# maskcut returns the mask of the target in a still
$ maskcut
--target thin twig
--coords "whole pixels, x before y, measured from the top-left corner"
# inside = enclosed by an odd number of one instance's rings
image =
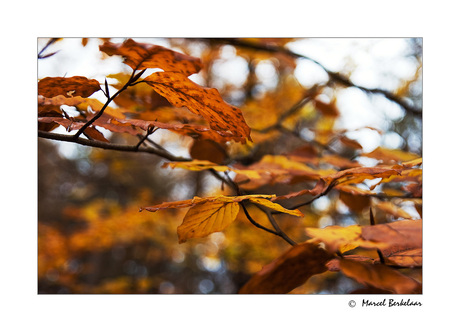
[[[134,69],[132,73],[130,78],[121,89],[118,90],[115,94],[111,96],[107,96],[108,98],[106,102],[98,113],[81,127],[74,136],[74,139],[77,140],[82,133],[92,124],[100,117],[101,117],[105,110],[108,106],[118,95],[129,87],[132,83],[136,81],[145,70],[135,75],[136,69]]]

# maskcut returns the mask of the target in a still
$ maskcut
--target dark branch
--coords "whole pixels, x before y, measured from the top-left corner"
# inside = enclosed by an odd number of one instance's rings
[[[355,84],[341,74],[329,70],[319,62],[305,55],[299,54],[280,46],[272,45],[258,44],[238,39],[230,38],[213,38],[209,39],[200,39],[211,43],[228,44],[239,47],[252,49],[272,53],[279,53],[287,55],[294,58],[300,58],[305,59],[314,63],[323,69],[328,75],[331,81],[349,87],[354,87],[371,94],[381,94],[390,100],[398,104],[408,112],[415,116],[420,117],[422,116],[422,110],[414,107],[410,105],[405,101],[391,92],[380,89],[371,89]]]
[[[110,150],[114,150],[128,152],[141,152],[153,154],[164,158],[171,161],[191,161],[191,158],[185,158],[172,155],[168,151],[164,150],[160,150],[149,147],[133,145],[124,145],[105,142],[94,140],[90,140],[79,137],[76,138],[74,135],[67,135],[47,132],[38,130],[38,136],[42,138],[51,139],[61,141],[76,143],[86,146],[94,147],[99,148]]]

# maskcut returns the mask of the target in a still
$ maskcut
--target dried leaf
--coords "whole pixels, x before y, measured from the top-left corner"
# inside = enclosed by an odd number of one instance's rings
[[[161,46],[143,43],[138,43],[131,39],[128,39],[121,44],[117,44],[106,41],[99,49],[109,55],[122,55],[125,63],[135,70],[141,70],[149,68],[159,68],[171,72],[180,72],[188,76],[200,72],[202,65],[200,59],[170,50]]]
[[[390,149],[379,147],[372,151],[372,152],[360,154],[362,156],[379,160],[385,163],[406,162],[420,159],[420,156],[415,154],[403,151],[396,149]]]
[[[421,267],[423,262],[422,253],[422,248],[417,248],[415,249],[406,250],[402,251],[398,251],[387,255],[383,253],[386,257],[388,264],[396,265],[402,267],[406,267],[410,268],[417,267]]]
[[[124,124],[128,124],[145,130],[156,127],[172,131],[178,134],[187,136],[191,137],[195,139],[203,139],[212,140],[220,143],[224,143],[233,139],[233,135],[229,134],[215,131],[205,126],[189,124],[177,124],[165,123],[157,121],[153,121],[136,119],[112,119],[111,123],[118,125]]]
[[[214,163],[219,164],[223,162],[228,157],[225,145],[217,142],[213,140],[207,140],[199,139],[194,141],[189,151],[190,155],[194,159],[203,160],[207,160]]]
[[[96,91],[100,90],[100,85],[98,81],[93,79],[89,79],[85,77],[79,76],[76,76],[67,78],[63,77],[48,77],[41,79],[38,83],[38,94],[48,98],[51,98],[56,96],[61,95],[68,97],[73,97],[80,96],[86,98],[92,95]]]
[[[340,269],[345,275],[363,284],[382,289],[398,294],[420,294],[422,289],[420,283],[413,279],[404,275],[397,271],[387,266],[379,264],[375,264],[373,265],[351,260],[344,259],[340,261]]]
[[[282,294],[287,293],[306,282],[311,276],[327,271],[326,263],[333,257],[324,250],[318,247],[318,245],[310,243],[303,243],[293,247],[285,253],[265,266],[246,283],[239,291],[240,294]]]
[[[377,202],[375,206],[380,210],[387,214],[389,214],[397,218],[411,219],[409,218],[413,217],[407,212],[393,203],[389,201],[380,201],[382,202]]]
[[[390,248],[404,246],[411,248],[420,248],[422,245],[422,220],[402,220],[386,224],[382,224],[369,226],[362,226],[354,225],[345,227],[337,226],[330,226],[323,228],[307,228],[306,233],[311,239],[312,242],[323,242],[328,250],[333,253],[337,251],[344,252],[359,247],[367,249],[373,249],[390,250]]]
[[[358,167],[354,168],[348,169],[330,175],[322,176],[316,184],[316,186],[312,189],[300,191],[277,197],[276,200],[292,198],[307,194],[313,195],[314,196],[322,194],[328,190],[331,185],[337,186],[338,185],[343,185],[347,184],[360,183],[367,179],[382,178],[387,178],[391,176],[401,174],[401,171],[389,168],[381,167]]]
[[[218,91],[212,88],[205,88],[189,80],[184,74],[176,72],[155,72],[143,80],[173,105],[177,107],[186,107],[193,113],[200,115],[209,123],[211,128],[223,135],[231,134],[233,139],[238,142],[244,142],[248,139],[251,140],[250,135],[250,129],[243,116],[241,110],[224,102]]]
[[[186,242],[187,239],[204,237],[212,233],[221,231],[227,227],[231,223],[235,220],[239,210],[239,204],[236,202],[209,201],[197,204],[190,209],[185,216],[182,224],[178,227],[177,231],[180,243]]]

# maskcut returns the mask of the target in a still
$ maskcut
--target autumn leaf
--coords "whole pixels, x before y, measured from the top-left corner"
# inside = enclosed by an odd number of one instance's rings
[[[340,261],[340,269],[345,275],[361,283],[398,294],[420,294],[422,290],[421,288],[421,284],[415,280],[387,266],[380,264],[368,264],[350,260],[344,259]]]
[[[333,253],[337,251],[344,252],[359,247],[367,249],[387,249],[397,246],[406,246],[412,248],[417,248],[422,246],[422,220],[399,220],[391,223],[368,226],[351,225],[346,227],[336,226],[330,226],[323,228],[307,228],[306,233],[311,239],[312,242],[323,242],[328,250]]]
[[[90,96],[96,91],[100,90],[100,85],[98,81],[94,79],[89,79],[85,77],[79,76],[76,76],[67,78],[63,77],[48,77],[41,79],[38,83],[38,94],[46,97],[51,98],[56,96],[61,95],[68,97],[73,97],[80,96],[85,98]]]
[[[145,120],[137,119],[122,119],[112,118],[110,123],[120,126],[125,125],[129,125],[140,128],[146,131],[150,128],[156,128],[165,129],[177,133],[177,134],[191,137],[195,139],[203,139],[212,140],[220,143],[224,143],[233,139],[233,137],[231,134],[219,133],[213,130],[208,127],[200,125],[186,124],[181,124],[167,123],[156,121]]]
[[[415,154],[396,149],[390,149],[379,147],[374,150],[368,153],[360,154],[362,156],[379,160],[385,163],[405,162],[415,160],[421,157]]]
[[[410,219],[411,215],[403,209],[399,207],[393,203],[389,201],[384,201],[386,202],[377,202],[375,205],[377,208],[387,214],[394,216],[395,218],[399,218]]]
[[[260,178],[259,172],[252,170],[242,170],[234,168],[224,165],[219,165],[209,161],[203,160],[195,160],[188,162],[171,162],[165,163],[162,167],[180,168],[192,171],[200,171],[212,169],[219,172],[231,171],[240,174],[247,176],[251,178]]]
[[[221,195],[217,196],[213,196],[204,198],[198,197],[194,197],[193,199],[173,202],[167,202],[153,206],[140,208],[140,211],[145,210],[152,212],[155,212],[162,209],[192,207],[198,204],[209,202],[220,202],[227,203],[240,202],[248,200],[254,203],[262,205],[274,210],[285,213],[297,216],[304,216],[301,212],[297,210],[290,210],[286,209],[280,205],[272,202],[269,200],[275,197],[275,195],[268,195],[258,194],[256,195],[226,196]]]
[[[235,220],[239,210],[239,204],[236,202],[224,202],[216,200],[218,201],[211,201],[199,203],[191,208],[189,210],[185,216],[182,224],[178,227],[177,231],[180,243],[186,242],[187,239],[204,237],[212,233],[221,231],[224,229]]]
[[[287,293],[306,282],[311,276],[327,271],[326,263],[334,257],[313,243],[303,243],[293,247],[272,262],[265,266],[246,283],[239,291],[240,294],[282,294]]]
[[[268,200],[275,195],[255,195],[233,196],[221,196],[205,197],[207,198],[195,197],[189,200],[165,203],[149,207],[141,207],[140,211],[145,210],[153,212],[163,209],[191,207],[184,218],[183,222],[178,228],[179,243],[183,243],[190,238],[203,237],[215,232],[221,231],[234,221],[239,210],[239,202],[246,200],[259,204],[280,212],[297,216],[304,216],[299,210],[288,210],[277,204]]]
[[[108,41],[99,47],[101,51],[109,55],[118,55],[123,56],[125,63],[135,70],[141,70],[149,68],[159,68],[171,72],[180,72],[187,76],[200,72],[202,65],[200,59],[170,50],[161,46],[143,43],[138,43],[131,39],[129,39],[120,44],[116,44]]]
[[[381,167],[357,167],[355,168],[347,169],[330,175],[322,176],[313,189],[305,189],[300,191],[277,197],[276,200],[292,198],[307,194],[315,196],[318,195],[323,194],[333,186],[349,184],[360,183],[367,179],[382,178],[387,178],[391,176],[401,174],[401,171],[389,168]]]
[[[189,80],[184,74],[177,72],[156,72],[145,78],[143,81],[150,85],[154,90],[167,99],[170,103],[176,107],[186,107],[193,113],[200,115],[207,121],[212,129],[224,135],[230,133],[235,141],[244,142],[248,139],[251,140],[249,127],[246,123],[241,110],[224,102],[218,91],[213,88],[205,88]]]
[[[254,197],[250,197],[249,200],[253,203],[255,203],[269,208],[276,211],[292,215],[299,217],[303,217],[304,215],[298,210],[290,210],[285,208],[278,204],[272,202],[266,199]]]

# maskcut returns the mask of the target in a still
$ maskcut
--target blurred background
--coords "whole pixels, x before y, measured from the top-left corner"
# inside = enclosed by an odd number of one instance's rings
[[[39,138],[38,143],[38,293],[44,293],[225,294],[235,293],[251,276],[290,247],[284,241],[251,225],[243,215],[223,231],[202,239],[193,239],[179,245],[176,232],[187,209],[160,211],[155,213],[139,212],[139,207],[215,194],[233,194],[210,174],[161,167],[165,160],[153,155],[103,150]],[[201,85],[217,88],[226,102],[239,107],[252,131],[253,143],[246,145],[234,143],[219,146],[216,142],[198,143],[191,138],[160,129],[150,138],[175,155],[220,161],[228,157],[247,167],[262,160],[265,155],[296,155],[302,160],[333,155],[342,158],[331,163],[338,170],[359,165],[372,166],[382,162],[382,157],[372,153],[378,148],[404,153],[400,160],[422,156],[422,38],[337,39],[324,38],[245,39],[241,40],[134,38],[138,42],[160,45],[200,58],[204,69],[189,78]],[[298,242],[306,241],[304,227],[324,227],[328,225],[365,224],[369,222],[368,206],[374,206],[376,219],[382,221],[421,217],[421,199],[404,200],[397,198],[383,202],[393,204],[391,214],[388,205],[369,197],[358,199],[332,192],[301,211],[306,215],[302,219],[285,216],[277,217],[284,231]],[[98,50],[104,39],[63,38],[47,47],[45,54],[57,53],[38,61],[38,78],[82,76],[97,79],[102,85],[106,77],[114,92],[130,71],[119,56],[109,57]],[[115,100],[112,106],[122,108],[131,117],[154,120],[170,107],[166,100],[141,84]],[[340,274],[327,272],[311,279],[291,293],[343,294],[354,291],[360,286]],[[293,181],[286,186],[261,183],[243,188],[246,193],[284,194],[313,186],[315,182]],[[107,139],[122,144],[132,144],[131,138],[99,128]],[[176,110],[175,119],[185,123],[197,120]],[[389,91],[407,107],[388,99],[380,90]],[[328,73],[340,73],[352,86],[332,78]],[[38,53],[50,41],[38,38]],[[307,96],[312,96],[311,101],[289,112]],[[259,210],[250,211],[255,220],[264,219]],[[104,95],[98,91],[91,97],[105,102]],[[76,116],[80,110],[68,107],[66,113]],[[65,129],[59,126],[54,132],[65,133]],[[112,38],[111,42],[123,42],[123,38]],[[385,163],[395,162],[389,157]]]

